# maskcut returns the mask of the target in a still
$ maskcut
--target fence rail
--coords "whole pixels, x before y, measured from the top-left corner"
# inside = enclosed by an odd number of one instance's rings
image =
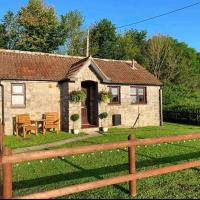
[[[173,110],[167,111],[163,111],[163,117],[164,121],[180,123],[196,125],[200,125],[200,110],[196,109],[198,110],[185,110],[181,111]]]
[[[11,149],[7,148],[3,148],[3,154],[1,157],[0,163],[3,168],[3,199],[12,198],[12,164],[18,162],[41,159],[45,159],[54,157],[79,154],[92,152],[104,150],[108,150],[120,148],[128,147],[129,169],[129,174],[121,176],[85,183],[70,186],[58,189],[42,192],[32,194],[19,197],[15,198],[22,199],[40,199],[53,198],[84,191],[88,190],[125,182],[129,182],[129,189],[130,195],[135,196],[136,194],[136,180],[167,173],[187,169],[193,167],[200,167],[200,161],[195,161],[174,165],[161,168],[143,171],[138,172],[136,171],[135,148],[136,145],[144,145],[155,144],[185,140],[194,139],[200,139],[200,133],[196,134],[192,134],[172,136],[156,138],[144,139],[135,139],[134,136],[129,135],[128,141],[117,142],[115,143],[92,145],[79,147],[67,148],[34,152],[27,153],[23,153],[12,155]]]

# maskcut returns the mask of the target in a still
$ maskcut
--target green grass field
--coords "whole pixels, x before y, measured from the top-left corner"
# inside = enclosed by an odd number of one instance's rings
[[[60,158],[41,160],[16,164],[14,166],[13,184],[14,196],[29,194],[34,192],[45,191],[78,183],[82,183],[99,179],[116,176],[124,174],[128,174],[128,160],[127,149],[120,149],[109,151],[92,153]],[[172,198],[196,198],[200,197],[200,172],[198,167],[191,169],[159,176],[149,178],[137,181],[137,199],[144,198],[161,198],[165,199]],[[137,171],[161,167],[183,162],[200,159],[200,140],[191,140],[193,141],[177,142],[172,144],[152,145],[145,147],[137,147],[136,151]],[[138,139],[139,138],[143,138],[190,133],[200,133],[200,127],[166,123],[163,127],[153,127],[139,128],[135,130],[129,129],[111,129],[108,134],[93,138],[81,142],[64,145],[66,147],[102,143],[117,141],[126,140],[129,134],[135,132]],[[63,198],[71,199],[76,198],[85,199],[93,198],[97,199],[102,198],[131,198],[128,193],[128,183],[122,183],[124,184],[115,185],[62,197]]]

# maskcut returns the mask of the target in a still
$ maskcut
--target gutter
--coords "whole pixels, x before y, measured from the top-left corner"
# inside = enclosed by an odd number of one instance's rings
[[[1,118],[3,127],[3,134],[4,134],[5,120],[5,115],[4,102],[4,86],[1,82],[0,80],[1,93],[2,105],[2,114]]]
[[[164,125],[163,124],[163,111],[162,98],[162,90],[163,86],[160,86],[159,93],[159,108],[160,122],[160,126]]]

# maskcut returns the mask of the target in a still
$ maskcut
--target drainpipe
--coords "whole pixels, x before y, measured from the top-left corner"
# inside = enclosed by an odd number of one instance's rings
[[[4,135],[5,121],[5,116],[4,112],[5,114],[4,107],[4,86],[3,83],[2,85],[0,81],[1,92],[2,106],[2,114],[1,118],[3,127],[3,133]]]
[[[160,101],[159,105],[159,109],[160,113],[159,112],[160,118],[160,126],[164,125],[163,124],[163,112],[162,99],[162,86],[160,86],[159,93],[159,103]]]

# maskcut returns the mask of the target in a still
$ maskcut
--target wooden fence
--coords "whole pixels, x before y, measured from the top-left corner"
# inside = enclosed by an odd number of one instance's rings
[[[164,121],[171,122],[181,123],[185,124],[200,125],[200,110],[198,109],[196,109],[191,110],[185,110],[181,111],[173,110],[167,111],[163,111],[163,117]]]
[[[84,153],[88,153],[98,151],[115,149],[128,147],[129,169],[129,174],[106,179],[64,187],[65,188],[51,190],[18,197],[14,198],[21,199],[42,199],[53,198],[84,191],[88,190],[125,182],[129,182],[129,187],[130,195],[135,196],[136,194],[136,182],[137,180],[157,175],[164,174],[177,171],[200,166],[200,161],[193,161],[185,163],[169,166],[161,168],[143,171],[137,172],[135,166],[136,160],[135,149],[136,145],[146,145],[155,144],[185,140],[196,139],[200,139],[200,134],[190,134],[186,135],[171,136],[156,138],[140,139],[136,139],[130,135],[128,141],[114,142],[116,143],[101,144],[85,146],[59,149],[24,153],[16,154],[12,155],[11,149],[7,148],[3,148],[3,154],[1,157],[0,163],[3,168],[3,198],[5,199],[12,198],[12,165],[15,163],[32,160],[44,159],[62,156],[66,156]]]
[[[3,125],[0,118],[0,156],[2,156],[3,148]],[[0,165],[0,199],[3,198],[2,193],[2,186],[3,188],[2,184],[3,180],[2,165]]]

